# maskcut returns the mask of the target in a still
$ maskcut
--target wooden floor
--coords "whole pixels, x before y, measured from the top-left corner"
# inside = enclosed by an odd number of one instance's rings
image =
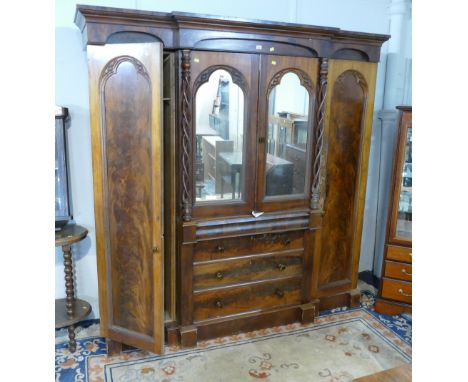
[[[358,378],[353,380],[353,382],[411,382],[412,378],[412,368],[410,363],[406,365],[395,368],[387,370],[374,374]]]

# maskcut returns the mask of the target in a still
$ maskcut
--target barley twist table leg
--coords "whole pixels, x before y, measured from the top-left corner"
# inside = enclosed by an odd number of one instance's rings
[[[74,325],[70,325],[68,328],[69,344],[69,351],[72,353],[76,351],[76,342],[75,338]]]
[[[67,245],[62,247],[63,251],[64,261],[65,283],[66,289],[66,305],[67,315],[72,318],[74,311],[74,302],[75,298],[74,293],[73,266],[72,259],[71,246]],[[76,349],[76,345],[74,329],[74,325],[68,326],[69,342],[69,348],[70,352],[74,352]]]

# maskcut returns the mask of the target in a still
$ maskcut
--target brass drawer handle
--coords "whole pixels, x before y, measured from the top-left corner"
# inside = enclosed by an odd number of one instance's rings
[[[278,297],[282,298],[284,295],[284,291],[278,288],[279,289],[276,289],[275,293]]]
[[[282,263],[278,264],[277,263],[277,267],[280,271],[284,271],[286,269],[286,265],[284,264],[280,264]]]
[[[220,300],[216,300],[215,302],[215,306],[218,308],[222,308],[223,306],[222,302]]]
[[[223,273],[219,271],[216,273],[216,277],[218,280],[222,280],[224,277]]]
[[[412,294],[408,294],[404,293],[405,292],[401,289],[399,289],[398,292],[400,294],[407,297],[412,297]]]
[[[407,270],[403,268],[402,270],[402,274],[403,273],[407,275],[412,276],[412,273],[407,272]]]
[[[216,251],[219,252],[224,252],[224,246],[220,245],[217,245],[216,247]]]
[[[284,245],[286,246],[290,244],[291,242],[292,241],[288,238],[286,238],[283,242]]]

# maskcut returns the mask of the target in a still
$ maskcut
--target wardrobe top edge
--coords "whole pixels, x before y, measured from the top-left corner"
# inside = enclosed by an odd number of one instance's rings
[[[153,23],[162,27],[177,29],[181,27],[195,27],[209,24],[213,29],[225,27],[236,28],[241,32],[245,28],[247,33],[254,29],[260,32],[269,32],[273,34],[276,32],[288,32],[292,34],[302,34],[306,33],[311,35],[310,37],[317,37],[341,40],[351,39],[363,43],[377,44],[381,45],[390,38],[390,35],[351,31],[343,30],[339,28],[290,23],[284,22],[242,18],[227,16],[218,16],[203,14],[180,12],[173,12],[169,13],[161,12],[109,7],[76,4],[75,24],[83,31],[88,22],[101,23],[109,22],[114,23],[118,22],[125,23],[143,22],[147,25]]]

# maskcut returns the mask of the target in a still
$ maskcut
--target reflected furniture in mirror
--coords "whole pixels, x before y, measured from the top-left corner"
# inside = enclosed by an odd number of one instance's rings
[[[393,315],[411,311],[412,295],[412,110],[411,106],[399,106],[399,119],[397,141],[395,153],[392,183],[392,192],[390,196],[390,204],[388,212],[387,236],[383,261],[379,294],[375,306],[375,310],[380,313]]]
[[[120,349],[122,343],[161,353],[164,341],[193,347],[200,340],[295,322],[312,322],[322,309],[360,304],[357,282],[377,64],[381,46],[390,36],[344,31],[340,29],[189,14],[151,12],[78,5],[75,20],[83,35],[88,57],[95,213],[101,323],[102,334],[107,338],[110,352]]]

